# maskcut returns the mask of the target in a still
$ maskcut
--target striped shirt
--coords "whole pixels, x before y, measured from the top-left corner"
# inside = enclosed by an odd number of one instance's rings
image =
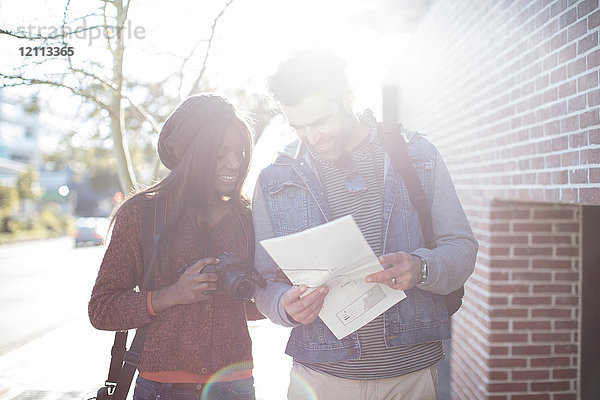
[[[349,154],[344,162],[326,163],[309,146],[308,151],[316,166],[334,219],[347,215],[352,215],[373,251],[378,256],[383,254],[383,192],[385,152],[378,138],[376,121],[369,112],[359,118],[363,124],[371,127],[371,134]],[[443,358],[442,342],[429,342],[409,346],[387,347],[384,337],[384,323],[382,314],[357,331],[361,352],[360,359],[334,363],[301,363],[311,369],[338,377],[349,379],[380,379],[398,376],[429,367]]]

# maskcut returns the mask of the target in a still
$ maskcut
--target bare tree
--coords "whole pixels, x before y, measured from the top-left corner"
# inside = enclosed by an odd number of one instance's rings
[[[69,54],[64,57],[45,57],[43,61],[20,66],[10,73],[0,73],[1,82],[0,87],[42,85],[66,90],[90,103],[95,109],[107,111],[117,168],[118,177],[121,189],[126,193],[138,187],[138,180],[132,164],[130,152],[126,138],[126,130],[124,120],[125,108],[133,110],[151,126],[152,132],[156,133],[160,130],[156,117],[142,105],[136,103],[128,94],[128,80],[123,71],[123,63],[127,48],[123,31],[126,25],[132,0],[100,0],[97,9],[87,15],[69,19],[69,10],[70,0],[66,1],[61,29],[57,32],[46,35],[36,34],[29,32],[14,32],[8,29],[0,28],[0,35],[6,35],[24,41],[40,42],[44,45],[58,44],[67,49],[72,36],[82,32],[101,29],[106,39],[106,47],[111,62],[105,65],[96,60],[88,60],[82,65],[76,65]],[[178,74],[180,92],[178,101],[183,97],[181,92],[184,68],[200,46],[204,44],[204,55],[202,65],[190,90],[189,94],[197,93],[204,78],[211,47],[216,29],[221,18],[233,0],[227,0],[213,21],[208,39],[202,39],[195,44],[187,57],[183,57],[181,67]],[[47,63],[60,61],[66,64],[66,71],[58,74],[39,74],[40,67]],[[75,29],[69,29],[69,24],[90,20],[97,23]],[[155,165],[159,166],[159,161],[155,157]]]

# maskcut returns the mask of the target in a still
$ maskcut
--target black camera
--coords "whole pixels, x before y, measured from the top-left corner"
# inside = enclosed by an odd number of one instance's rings
[[[226,252],[217,257],[221,261],[217,264],[210,264],[205,266],[202,270],[203,273],[215,273],[218,275],[217,284],[217,289],[214,293],[223,293],[228,295],[235,300],[242,301],[249,301],[254,293],[256,284],[262,285],[262,279],[255,279],[252,272],[239,258],[232,254]]]

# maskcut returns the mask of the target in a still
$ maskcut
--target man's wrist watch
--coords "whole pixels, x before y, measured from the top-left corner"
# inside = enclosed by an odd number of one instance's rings
[[[421,284],[425,282],[427,278],[428,274],[428,267],[427,262],[423,257],[416,255],[420,260],[421,262],[421,278],[418,284]]]

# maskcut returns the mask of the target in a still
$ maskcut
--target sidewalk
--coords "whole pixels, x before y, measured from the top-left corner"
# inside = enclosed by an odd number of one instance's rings
[[[86,316],[72,321],[0,357],[0,400],[24,400],[33,399],[56,400],[83,399],[94,393],[106,378],[110,357],[110,350],[114,337],[114,333],[98,331],[91,327]],[[249,322],[252,339],[255,364],[254,374],[257,400],[280,400],[286,398],[291,359],[283,353],[290,329],[279,327],[267,321]]]

